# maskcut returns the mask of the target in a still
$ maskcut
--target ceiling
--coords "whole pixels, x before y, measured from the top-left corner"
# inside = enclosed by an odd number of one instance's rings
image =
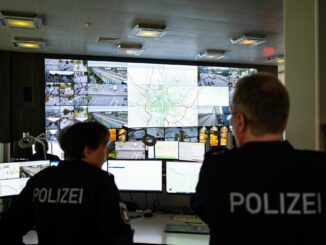
[[[35,13],[41,16],[44,25],[41,30],[27,30],[11,29],[0,26],[0,50],[16,50],[11,42],[16,37],[43,38],[46,43],[46,49],[39,51],[45,53],[114,56],[124,56],[116,52],[116,48],[119,42],[142,43],[145,50],[138,58],[147,58],[197,61],[197,53],[207,49],[227,50],[226,56],[219,62],[238,63],[264,64],[264,56],[284,54],[283,19],[283,0],[277,0],[0,0],[0,10]],[[168,33],[159,39],[149,39],[129,37],[131,31],[136,23],[151,23],[166,24]],[[230,38],[246,32],[259,32],[267,35],[267,42],[253,47],[245,47],[231,44]],[[110,43],[97,43],[99,37],[105,37],[118,38],[118,41]],[[85,23],[90,23],[89,27],[85,27]]]

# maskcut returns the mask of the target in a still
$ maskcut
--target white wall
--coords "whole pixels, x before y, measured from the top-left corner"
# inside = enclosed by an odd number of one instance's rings
[[[320,142],[319,139],[320,133],[319,118],[318,79],[318,72],[316,69],[318,62],[316,60],[318,52],[316,42],[317,38],[316,11],[315,7],[317,3],[313,0],[284,0],[284,8],[285,54],[286,59],[285,68],[285,83],[290,95],[291,104],[290,113],[286,135],[287,139],[296,147],[300,149],[319,149]]]

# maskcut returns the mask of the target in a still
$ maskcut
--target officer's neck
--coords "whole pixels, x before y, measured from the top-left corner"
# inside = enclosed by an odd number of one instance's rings
[[[240,146],[244,145],[245,143],[254,142],[269,142],[282,141],[283,139],[283,132],[275,133],[269,133],[255,134],[253,133],[249,130],[247,130],[244,135],[241,141]]]

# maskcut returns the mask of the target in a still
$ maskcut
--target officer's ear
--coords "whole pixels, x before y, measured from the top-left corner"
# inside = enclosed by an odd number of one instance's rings
[[[85,146],[87,147],[84,147],[83,152],[83,156],[86,160],[89,156],[91,156],[94,150],[89,146]]]

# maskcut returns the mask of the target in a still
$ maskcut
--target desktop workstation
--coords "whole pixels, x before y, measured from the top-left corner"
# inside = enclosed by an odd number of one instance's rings
[[[167,161],[163,160],[108,160],[103,164],[102,169],[114,174],[116,183],[120,191],[131,193],[135,192],[178,193],[189,194],[194,192],[196,181],[201,163],[199,162],[188,162],[176,159]],[[144,215],[140,213],[140,217],[135,218],[135,216],[131,214],[131,223],[135,231],[134,240],[136,243],[163,244],[189,244],[189,241],[197,240],[204,242],[201,244],[207,244],[208,238],[208,234],[188,234],[166,233],[167,225],[178,224],[178,225],[187,223],[186,226],[197,225],[203,221],[189,217],[183,219],[177,218],[175,214],[152,213],[150,217],[143,217]],[[5,163],[0,165],[0,183],[1,197],[20,194],[19,193],[30,176],[32,176],[45,167],[56,167],[58,162],[52,162],[51,166],[49,161],[25,162]],[[37,237],[35,232],[31,231],[23,238],[27,244],[37,244]],[[195,155],[204,155],[204,147],[198,147],[202,152],[194,152]],[[37,171],[29,171],[30,175],[26,177],[26,165],[30,169],[37,169]],[[13,181],[21,183],[18,190],[13,184]],[[160,151],[166,152],[160,145],[159,157],[163,157]],[[175,157],[182,156],[177,148]],[[188,172],[183,171],[188,164]],[[166,173],[163,177],[163,172],[166,168]],[[14,189],[16,192],[9,192]],[[180,186],[181,182],[185,185]]]

